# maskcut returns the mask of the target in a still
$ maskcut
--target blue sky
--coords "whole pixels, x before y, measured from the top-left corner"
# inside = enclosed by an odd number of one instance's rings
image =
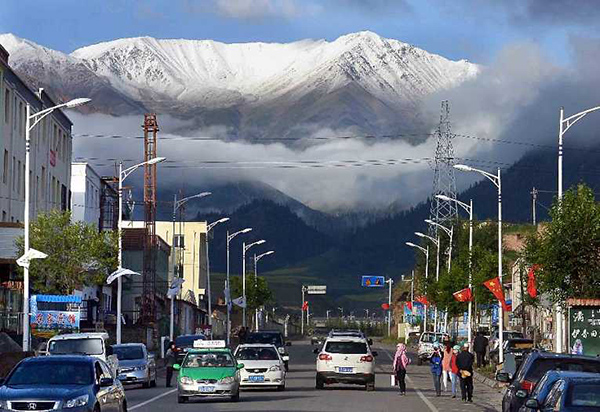
[[[371,30],[385,37],[395,38],[453,59],[465,58],[478,63],[487,63],[506,45],[524,42],[537,43],[558,62],[569,61],[569,38],[574,35],[597,36],[599,29],[595,23],[600,15],[596,0],[318,0],[38,0],[3,0],[0,15],[0,32],[10,32],[54,49],[69,52],[82,46],[123,37],[147,36],[166,38],[212,39],[227,42],[267,41],[286,42],[307,38],[323,38],[332,40],[343,34],[364,30]]]

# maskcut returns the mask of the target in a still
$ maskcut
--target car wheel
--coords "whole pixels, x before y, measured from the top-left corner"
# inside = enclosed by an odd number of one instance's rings
[[[182,396],[178,396],[178,398],[177,399],[179,404],[181,404],[186,403],[187,399],[186,398]]]
[[[122,401],[124,402],[122,403],[120,411],[123,412],[127,412],[127,405],[126,401]]]
[[[96,412],[101,412],[100,406],[97,403],[94,407],[93,411]]]
[[[151,382],[149,381],[143,383],[143,388],[145,388],[146,389],[151,387]]]
[[[240,399],[240,395],[239,388],[237,392],[235,395],[232,395],[231,400],[233,402],[238,402]]]
[[[150,383],[150,387],[155,387],[157,386],[156,379],[155,377]]]
[[[365,385],[366,387],[366,391],[370,392],[375,391],[375,382],[369,382]]]
[[[316,389],[320,390],[324,389],[324,382],[321,378],[317,377],[316,380]]]
[[[289,370],[289,362],[284,362],[284,367],[286,372],[290,371]]]
[[[278,385],[277,390],[281,392],[281,391],[285,391],[285,384],[279,386]]]

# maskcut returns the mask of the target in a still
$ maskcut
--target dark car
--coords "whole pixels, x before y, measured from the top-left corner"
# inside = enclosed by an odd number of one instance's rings
[[[504,341],[504,354],[513,354],[516,362],[516,367],[518,368],[522,361],[524,355],[531,351],[534,347],[534,342],[532,339],[516,338],[512,338]],[[494,364],[498,364],[499,350],[495,349],[491,350],[489,355],[490,359]]]
[[[311,344],[314,345],[320,345],[324,343],[329,333],[329,328],[318,327],[313,330],[311,338]]]
[[[287,372],[289,369],[289,354],[286,349],[286,346],[290,346],[289,342],[286,343],[280,331],[268,331],[264,331],[254,332],[248,334],[244,342],[246,344],[272,344],[276,346],[278,351],[281,355],[284,362],[285,368]]]
[[[600,373],[600,358],[578,355],[560,354],[535,350],[528,354],[512,379],[507,373],[497,373],[497,381],[510,383],[503,398],[502,405],[503,412],[517,412],[534,389],[539,380],[550,370],[554,370],[584,372]]]
[[[16,365],[6,378],[1,381],[0,392],[0,410],[55,411],[86,412],[124,412],[128,409],[125,394],[122,384],[113,375],[108,365],[101,360],[89,356],[69,355],[59,355],[30,358],[24,359]]]
[[[206,340],[205,336],[200,334],[191,334],[189,335],[182,335],[178,336],[175,340],[175,347],[174,351],[176,355],[178,365],[182,363],[189,349],[193,348],[194,341],[199,340]]]
[[[526,405],[533,398],[539,406],[544,404],[549,393],[552,388],[557,381],[564,378],[589,378],[593,379],[600,378],[600,374],[580,372],[570,372],[566,371],[550,370],[539,380],[535,388],[528,399],[526,400],[524,405],[519,410],[519,412],[534,412],[538,410],[538,408],[531,408]]]
[[[544,403],[540,404],[536,399],[530,399],[526,403],[532,410],[569,412],[573,411],[582,412],[595,412],[600,411],[600,377],[593,378],[585,377],[574,377],[570,378],[562,378],[555,382],[547,396]]]

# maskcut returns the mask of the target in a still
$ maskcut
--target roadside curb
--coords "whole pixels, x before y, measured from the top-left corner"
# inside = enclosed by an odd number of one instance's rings
[[[500,388],[499,384],[495,381],[491,379],[486,377],[478,372],[474,371],[473,377],[477,382],[482,383],[487,386],[491,388],[500,390]]]

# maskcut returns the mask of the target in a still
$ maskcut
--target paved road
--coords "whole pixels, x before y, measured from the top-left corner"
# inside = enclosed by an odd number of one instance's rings
[[[184,404],[177,404],[176,391],[171,388],[164,388],[164,379],[160,380],[159,387],[150,389],[132,388],[127,390],[127,397],[130,411],[196,411],[200,408],[204,411],[278,411],[299,412],[333,411],[346,412],[379,411],[386,412],[397,410],[422,412],[487,411],[496,411],[500,399],[498,394],[489,388],[477,385],[475,391],[475,404],[465,405],[458,399],[452,399],[448,393],[437,399],[432,389],[431,375],[427,366],[409,365],[409,372],[407,396],[401,397],[396,389],[390,387],[390,375],[392,354],[390,348],[378,347],[376,386],[376,392],[366,392],[363,387],[338,385],[332,385],[321,391],[315,390],[315,356],[309,342],[295,342],[290,349],[291,361],[285,392],[254,390],[242,391],[240,404],[220,401],[201,401]]]

